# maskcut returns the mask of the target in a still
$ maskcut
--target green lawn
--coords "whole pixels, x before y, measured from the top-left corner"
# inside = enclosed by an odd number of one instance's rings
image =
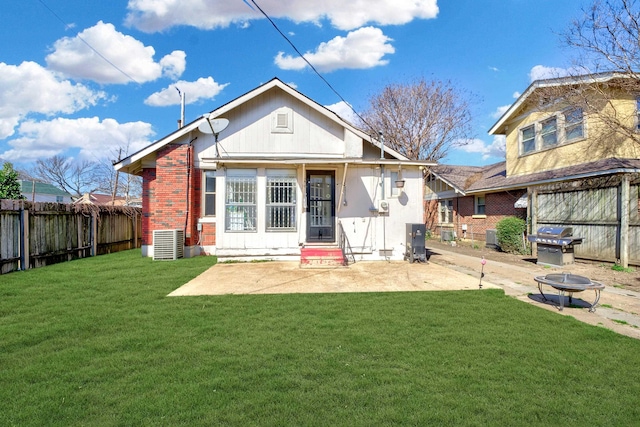
[[[162,263],[141,257],[140,251],[130,251],[0,276],[0,426],[151,425],[325,426],[442,425],[609,425],[613,426],[638,425],[640,414],[640,342],[516,300],[496,290],[445,292],[181,297],[169,298],[165,295],[209,267],[215,259],[204,257]]]

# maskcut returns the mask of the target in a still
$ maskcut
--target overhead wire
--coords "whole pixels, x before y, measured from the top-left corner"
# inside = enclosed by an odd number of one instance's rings
[[[345,100],[345,99],[331,84],[315,67],[299,50],[291,40],[283,32],[265,11],[257,4],[256,0],[242,0],[250,7],[252,6],[247,2],[250,1],[271,24],[276,30],[288,43],[293,49],[305,62],[312,70],[329,88],[339,99],[345,103],[352,112],[364,123],[372,129],[374,128],[354,109],[352,105]]]
[[[75,36],[81,41],[102,59],[119,72],[129,79],[135,83],[140,84],[137,80],[116,65],[96,49],[88,42],[78,34]],[[71,28],[71,26],[64,20],[42,0],[38,0],[47,10],[67,28]]]

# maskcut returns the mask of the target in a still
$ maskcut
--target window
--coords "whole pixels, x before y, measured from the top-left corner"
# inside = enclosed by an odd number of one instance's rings
[[[478,215],[485,215],[486,213],[485,197],[483,196],[476,196],[475,199],[475,214]]]
[[[640,131],[640,96],[636,98],[636,130]]]
[[[557,120],[555,116],[551,118],[546,120],[541,123],[541,130],[540,135],[543,149],[553,146],[557,144]]]
[[[521,154],[525,154],[531,152],[535,150],[535,125],[531,125],[521,130]]]
[[[392,197],[396,197],[400,195],[400,190],[401,189],[396,186],[396,181],[400,180],[399,179],[399,175],[398,172],[391,172],[390,175],[390,194]]]
[[[575,108],[564,113],[565,129],[565,137],[567,141],[581,138],[584,136],[583,121],[583,110],[580,108]]]
[[[216,216],[216,182],[215,171],[206,171],[204,174],[205,187],[204,198],[204,216]]]
[[[297,227],[296,224],[296,203],[297,181],[294,170],[267,170],[266,225],[267,231],[295,231]]]
[[[59,203],[63,203],[64,199],[63,200],[63,196],[56,196],[56,202]]]
[[[453,223],[453,200],[449,199],[450,200],[440,200],[440,223]]]
[[[225,231],[256,231],[256,170],[238,170],[227,170],[225,204]]]

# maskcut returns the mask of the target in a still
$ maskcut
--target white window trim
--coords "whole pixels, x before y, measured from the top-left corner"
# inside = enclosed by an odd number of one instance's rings
[[[218,191],[218,178],[215,170],[202,170],[202,199],[201,203],[202,209],[201,217],[209,219],[214,218],[217,216],[219,206],[218,205],[217,195]],[[213,193],[215,201],[214,202],[214,215],[206,215],[206,197],[210,192],[206,192],[206,177],[207,173],[213,173],[215,181],[215,188]]]
[[[270,233],[273,232],[293,232],[297,231],[298,223],[298,191],[297,175],[295,169],[269,169],[266,171],[265,194],[265,231]],[[293,203],[271,203],[269,200],[269,180],[274,179],[285,179],[293,183]],[[269,208],[274,206],[287,207],[292,208],[294,214],[293,227],[279,227],[269,226]]]
[[[525,156],[553,149],[563,145],[573,143],[587,139],[587,126],[583,109],[579,107],[572,107],[563,110],[551,115],[546,116],[534,122],[530,123],[518,128],[518,148],[519,156]],[[565,115],[577,108],[582,109],[582,136],[570,139],[567,139],[566,132],[566,128]],[[547,146],[543,146],[543,140],[542,127],[544,123],[555,118],[556,122],[556,143]],[[523,131],[531,127],[534,129],[534,149],[526,152],[523,151],[524,147]]]

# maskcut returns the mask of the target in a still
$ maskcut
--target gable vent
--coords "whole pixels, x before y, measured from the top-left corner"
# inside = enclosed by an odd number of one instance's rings
[[[293,133],[293,110],[288,107],[282,107],[272,113],[271,124],[271,129],[272,133]]]
[[[278,113],[277,116],[276,127],[280,128],[284,128],[288,127],[288,114],[284,113]]]
[[[153,260],[175,260],[184,256],[184,230],[178,229],[171,229],[167,230],[153,230]]]

